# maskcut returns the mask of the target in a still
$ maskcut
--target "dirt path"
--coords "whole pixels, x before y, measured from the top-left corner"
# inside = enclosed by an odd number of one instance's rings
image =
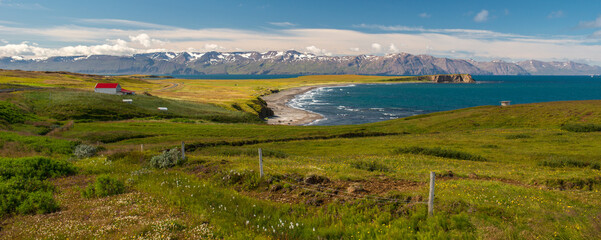
[[[183,83],[179,84],[181,83],[170,82],[166,82],[170,84],[170,85],[162,89],[156,91],[164,91],[176,88],[180,86],[181,84],[183,87]]]

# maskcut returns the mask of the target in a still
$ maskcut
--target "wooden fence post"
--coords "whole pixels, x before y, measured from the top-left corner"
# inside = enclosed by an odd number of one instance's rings
[[[261,179],[264,175],[263,167],[262,154],[262,149],[260,148],[258,149],[259,157],[260,173],[260,174]]]
[[[141,152],[143,152],[144,151],[144,147],[142,143],[140,146]]]
[[[182,160],[185,160],[185,142],[182,141],[181,144],[181,156]]]
[[[435,193],[435,172],[430,172],[430,188],[429,192],[428,209],[428,214],[429,216],[433,216],[434,201]]]

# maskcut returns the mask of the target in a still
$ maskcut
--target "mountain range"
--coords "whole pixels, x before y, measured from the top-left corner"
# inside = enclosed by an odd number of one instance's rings
[[[568,61],[564,62],[546,62],[534,60],[530,60],[514,63],[497,60],[489,62],[444,58],[439,58],[427,55],[414,55],[406,53],[391,54],[383,56],[364,55],[352,56],[319,56],[312,54],[291,50],[287,51],[249,52],[160,52],[137,54],[130,56],[118,56],[102,55],[54,57],[39,59],[26,59],[22,57],[0,57],[0,69],[14,69],[40,71],[64,71],[93,74],[139,74],[172,75],[233,74],[283,74],[300,75],[323,74],[353,74],[400,75],[461,74],[484,75],[594,75],[601,74],[601,67]]]

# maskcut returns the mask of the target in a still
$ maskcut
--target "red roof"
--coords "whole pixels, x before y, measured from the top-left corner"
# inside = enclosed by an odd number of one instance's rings
[[[119,83],[97,83],[95,87],[96,88],[117,88],[118,84]]]

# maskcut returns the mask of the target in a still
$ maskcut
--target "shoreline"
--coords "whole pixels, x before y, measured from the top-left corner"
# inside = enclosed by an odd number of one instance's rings
[[[347,86],[355,83],[348,83],[344,84],[330,84],[307,86],[297,87],[283,90],[279,92],[260,97],[266,102],[267,107],[273,111],[274,115],[268,118],[267,123],[271,125],[292,125],[294,126],[305,125],[324,118],[324,116],[316,113],[301,109],[288,106],[288,102],[297,96],[318,88],[340,86]]]

